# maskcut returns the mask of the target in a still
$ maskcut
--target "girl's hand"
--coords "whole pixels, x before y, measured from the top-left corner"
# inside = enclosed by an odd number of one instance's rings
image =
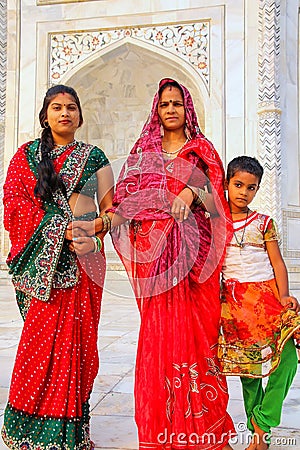
[[[94,252],[95,248],[94,240],[89,236],[78,236],[80,237],[73,238],[73,240],[69,247],[71,251],[73,249],[77,255],[78,256],[83,256],[89,253]]]
[[[289,309],[291,309],[295,311],[297,313],[299,313],[300,309],[300,306],[298,301],[295,297],[291,296],[283,296],[285,297],[281,297],[281,304]]]
[[[193,194],[190,188],[184,188],[174,200],[172,205],[171,212],[172,216],[177,220],[180,222],[182,222],[187,219],[190,212],[190,207],[193,201]]]

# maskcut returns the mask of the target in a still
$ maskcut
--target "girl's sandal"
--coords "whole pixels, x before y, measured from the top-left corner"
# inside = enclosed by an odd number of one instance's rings
[[[257,448],[256,436],[253,436],[250,443],[246,449],[244,450],[256,450]]]

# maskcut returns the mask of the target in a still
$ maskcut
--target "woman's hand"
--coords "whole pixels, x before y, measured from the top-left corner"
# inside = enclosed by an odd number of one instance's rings
[[[71,251],[74,251],[77,255],[78,256],[83,256],[89,253],[94,252],[95,248],[95,244],[93,239],[89,236],[81,236],[73,239],[73,241],[71,242],[69,247]]]
[[[91,236],[95,235],[95,230],[96,226],[95,224],[95,220],[91,221],[74,221],[69,223],[67,227],[66,234],[66,238],[72,240],[75,238],[83,236]],[[72,237],[67,237],[67,236],[71,236]]]
[[[70,222],[67,227],[65,234],[65,239],[72,241],[74,237],[84,236],[88,235],[87,234],[84,229],[82,229],[78,227],[76,227],[76,234],[74,233],[73,228],[73,223],[75,222]],[[80,223],[79,221],[76,223]]]
[[[178,195],[174,200],[172,205],[171,212],[172,216],[177,220],[180,222],[182,222],[187,219],[190,212],[190,207],[193,201],[193,194],[190,188],[184,188]]]
[[[300,309],[300,306],[298,301],[295,297],[291,296],[285,296],[281,297],[281,304],[289,309],[293,310],[297,313],[299,313]]]

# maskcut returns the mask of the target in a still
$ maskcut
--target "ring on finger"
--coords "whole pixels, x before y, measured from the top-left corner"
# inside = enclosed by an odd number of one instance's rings
[[[179,208],[182,210],[185,210],[185,207],[183,206]]]

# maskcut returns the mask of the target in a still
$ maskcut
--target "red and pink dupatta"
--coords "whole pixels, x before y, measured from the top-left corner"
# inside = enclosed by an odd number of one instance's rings
[[[230,241],[232,232],[230,214],[223,190],[224,174],[222,163],[212,144],[200,132],[191,97],[188,91],[182,85],[189,141],[176,159],[166,163],[162,156],[161,132],[157,110],[158,92],[154,98],[151,114],[120,173],[113,204],[113,211],[129,220],[112,230],[112,238],[116,249],[126,269],[134,290],[141,316],[141,323],[137,353],[135,379],[135,417],[138,429],[140,449],[184,448],[205,449],[222,449],[234,434],[233,422],[226,412],[228,398],[226,380],[220,376],[216,352],[220,314],[219,286],[221,265],[223,260],[226,244]],[[208,178],[218,212],[215,217],[211,217],[200,207],[192,208],[189,218],[181,223],[174,220],[170,213],[173,199],[188,183],[203,186]],[[160,86],[170,80],[163,79]]]

